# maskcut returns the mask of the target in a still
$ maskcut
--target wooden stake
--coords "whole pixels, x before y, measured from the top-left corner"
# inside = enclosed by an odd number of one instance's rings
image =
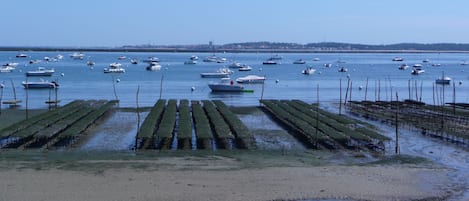
[[[380,80],[378,80],[378,101],[380,101]]]
[[[164,74],[163,72],[161,77],[160,84],[160,88],[159,99],[163,98],[162,97],[163,83]]]
[[[348,79],[347,84],[346,92],[344,102],[344,107],[346,104],[348,95],[348,91],[350,86],[350,79]]]
[[[136,151],[138,147],[137,148],[138,139],[138,135],[140,131],[140,120],[141,116],[140,118],[139,103],[139,91],[140,87],[138,84],[136,95],[136,103],[137,119],[137,134],[135,135],[134,150]]]
[[[411,80],[409,78],[408,83],[408,99],[411,100],[411,83],[410,85]]]
[[[396,106],[395,123],[396,126],[395,131],[395,136],[396,140],[395,149],[395,154],[399,154],[399,145],[398,141],[399,143],[398,137],[399,139],[398,130],[398,122],[399,106],[399,101],[396,101]],[[396,94],[396,100],[399,100],[397,91]]]
[[[365,99],[363,100],[367,101],[367,97],[368,85],[368,76],[366,80],[365,91]]]
[[[341,115],[341,111],[342,99],[342,83],[341,79],[339,79],[340,83],[340,88],[339,103],[339,115]]]

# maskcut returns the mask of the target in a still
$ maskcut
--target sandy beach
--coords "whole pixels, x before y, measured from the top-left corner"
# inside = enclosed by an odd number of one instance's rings
[[[0,200],[65,200],[70,201],[93,200],[107,201],[126,200],[295,200],[325,198],[360,200],[413,200],[427,198],[447,196],[451,183],[447,175],[449,170],[437,168],[415,167],[399,165],[371,166],[349,166],[335,165],[296,167],[277,167],[239,168],[238,162],[226,158],[195,160],[190,160],[178,158],[168,158],[163,160],[147,161],[138,161],[147,164],[150,168],[140,169],[130,168],[126,166],[95,171],[66,170],[53,168],[49,169],[13,168],[0,170]],[[119,166],[120,161],[107,161],[104,163],[114,163],[113,166]],[[151,168],[152,164],[159,168]]]

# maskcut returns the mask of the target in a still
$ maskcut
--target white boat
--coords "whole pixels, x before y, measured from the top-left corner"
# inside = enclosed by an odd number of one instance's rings
[[[340,72],[346,72],[349,70],[347,68],[343,67],[342,67],[337,71]]]
[[[115,62],[110,64],[109,63],[109,68],[119,68],[123,65],[121,63]]]
[[[199,59],[199,57],[195,55],[192,55],[190,58],[190,60],[194,60],[194,61]]]
[[[401,70],[405,70],[410,67],[406,64],[401,64],[403,65],[400,65],[398,69]]]
[[[63,59],[63,55],[59,54],[54,57],[58,60],[59,60]]]
[[[313,58],[313,61],[319,61],[321,59],[319,58],[315,57],[317,58]]]
[[[247,65],[244,65],[240,68],[238,68],[238,71],[251,71],[252,69],[253,68]]]
[[[421,74],[425,72],[425,70],[420,67],[414,67],[411,73],[413,75],[417,75]]]
[[[43,67],[38,67],[38,69],[37,70],[29,71],[26,72],[26,76],[52,76],[52,75],[55,71],[55,69],[47,69]]]
[[[238,62],[234,62],[232,63],[227,67],[232,68],[239,68],[243,67],[243,64],[242,64]]]
[[[203,73],[200,74],[202,78],[227,78],[234,72],[226,68],[221,68],[215,72]]]
[[[78,59],[82,60],[85,56],[84,54],[80,52],[81,53],[76,52],[72,54],[69,56],[73,59]]]
[[[254,90],[245,90],[243,86],[236,84],[231,79],[227,78],[222,78],[220,82],[218,83],[209,83],[208,85],[212,92],[251,92]]]
[[[332,64],[331,63],[327,63],[323,65],[325,66],[324,67],[328,68],[332,67]]]
[[[0,73],[8,73],[13,71],[14,70],[16,69],[13,67],[7,66],[3,66],[1,67],[0,68]]]
[[[264,83],[264,82],[266,78],[263,76],[252,75],[248,75],[244,77],[240,77],[236,79],[236,82],[241,83],[251,84],[252,83]]]
[[[203,62],[217,62],[218,58],[214,55],[207,57],[203,59]]]
[[[31,60],[30,59],[29,64],[36,64],[41,62],[41,60],[36,59],[35,60]]]
[[[421,62],[426,63],[430,62],[429,61],[429,59],[425,59]]]
[[[155,62],[160,62],[160,59],[156,57],[151,56],[151,57],[146,58],[148,59],[146,59],[142,61],[148,63]]]
[[[23,53],[20,53],[16,55],[16,58],[24,58],[29,57],[27,55]]]
[[[219,63],[225,63],[226,62],[226,58],[220,57],[222,58],[218,58],[216,62]]]
[[[193,64],[197,64],[197,60],[188,60],[184,62],[184,64],[193,65]]]
[[[161,66],[162,67],[158,62],[151,62],[146,68],[146,70],[150,71],[154,71],[161,70]]]
[[[269,58],[268,60],[282,60],[282,57],[277,54],[278,55],[275,55]]]
[[[296,60],[292,63],[295,64],[305,64],[306,62],[306,61],[302,59],[297,59],[299,60]]]
[[[125,69],[120,67],[116,68],[104,68],[103,72],[106,73],[125,73]]]
[[[13,62],[9,62],[2,65],[4,67],[9,67],[16,68],[19,64],[20,63]]]
[[[452,79],[450,77],[446,76],[445,77],[443,72],[442,74],[442,77],[436,79],[435,82],[437,84],[445,85],[449,85]]]
[[[104,68],[103,72],[106,73],[125,73],[125,69],[121,67],[123,65],[121,64],[116,62],[109,64],[109,68]]]
[[[316,70],[317,69],[312,68],[314,67],[310,67],[305,69],[300,73],[307,75],[314,74]]]
[[[278,63],[274,60],[267,60],[262,63],[265,65],[275,65]]]
[[[130,60],[131,64],[138,64],[138,60],[134,58],[135,59],[132,59]]]
[[[32,89],[49,88],[57,88],[59,86],[57,82],[55,81],[48,81],[42,80],[40,81],[23,81],[22,84],[25,89]]]
[[[90,60],[88,61],[87,62],[87,66],[94,66],[95,64],[95,62]]]
[[[441,64],[439,63],[433,63],[432,66],[437,67],[441,66]]]
[[[119,60],[124,60],[128,57],[121,55],[123,56],[119,56],[118,59]]]
[[[469,62],[465,60],[464,60],[459,64],[462,65],[469,65]]]
[[[422,68],[422,65],[417,63],[418,64],[414,64],[413,67],[416,68]]]
[[[402,61],[405,60],[401,57],[395,57],[391,60],[394,61]]]

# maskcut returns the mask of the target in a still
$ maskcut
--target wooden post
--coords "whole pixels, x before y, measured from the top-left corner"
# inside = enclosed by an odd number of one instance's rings
[[[367,97],[368,85],[368,76],[366,80],[365,91],[365,99],[363,100],[367,101]]]
[[[260,101],[261,99],[260,104],[261,106],[261,101],[263,100],[264,90],[265,85],[265,81],[263,82],[262,83],[262,84],[261,96]],[[265,78],[265,75],[264,76]]]
[[[352,96],[353,86],[352,84],[353,84],[351,80],[350,83],[350,96],[349,94],[350,98],[349,96],[349,102],[353,101],[352,100]]]
[[[115,98],[115,100],[118,100],[118,97],[116,91],[115,82],[113,74],[111,77],[113,86],[113,90]]]
[[[411,86],[410,82],[411,82],[409,78],[408,83],[408,99],[411,100]]]
[[[435,105],[435,83],[432,83],[432,93],[433,105]]]
[[[399,105],[399,101],[396,101],[396,106],[395,123],[396,127],[395,128],[395,136],[396,140],[395,149],[395,154],[399,154],[399,144],[398,137],[399,139],[398,130],[398,121]],[[398,92],[396,92],[396,100],[400,100],[398,98]]]
[[[28,91],[28,86],[26,83],[25,87],[26,89],[25,91],[26,95],[25,110],[26,119],[30,118],[29,117],[28,108],[29,97],[28,96],[29,89]],[[28,78],[26,75],[26,82],[28,82]],[[16,96],[15,99],[16,101]]]
[[[2,107],[2,103],[4,88],[4,86],[3,81],[0,85],[1,94],[0,95],[0,117],[1,115]]]
[[[341,115],[341,111],[342,101],[342,83],[341,79],[339,79],[340,83],[340,88],[339,103],[339,115]]]
[[[350,79],[348,79],[347,84],[346,92],[344,102],[344,107],[346,105],[348,94],[348,92],[350,84]]]
[[[453,113],[455,116],[456,112],[455,108],[456,98],[456,90],[454,80],[453,82]]]
[[[316,114],[316,124],[315,139],[315,146],[317,149],[318,145],[318,128],[319,116],[318,112],[319,114],[319,84],[317,84],[317,99]]]
[[[160,84],[160,88],[159,99],[163,98],[162,97],[163,83],[164,75],[164,71],[161,76]]]
[[[138,147],[137,148],[138,144],[137,144],[138,142],[138,135],[140,131],[140,120],[141,116],[140,118],[139,103],[139,91],[140,87],[138,84],[136,95],[136,104],[137,120],[137,134],[135,135],[134,150],[136,151]]]
[[[420,96],[419,101],[422,102],[423,90],[422,92],[423,86],[423,81],[421,81],[420,90]]]
[[[380,80],[378,80],[378,101],[380,101]]]

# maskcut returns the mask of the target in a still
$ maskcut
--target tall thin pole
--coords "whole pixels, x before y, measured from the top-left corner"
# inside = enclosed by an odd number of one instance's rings
[[[453,113],[455,116],[456,112],[455,108],[456,98],[456,91],[455,84],[453,81]]]
[[[346,105],[347,101],[348,93],[350,85],[350,79],[348,79],[347,83],[346,94],[345,92],[344,106]]]
[[[411,100],[411,81],[409,78],[408,83],[408,99]]]
[[[319,115],[319,84],[317,84],[317,99],[316,114],[316,124],[315,139],[315,145],[317,149],[318,143],[318,131],[319,127],[318,129]]]
[[[423,81],[421,81],[420,90],[420,96],[419,101],[422,102],[423,90]]]
[[[380,80],[378,80],[378,101],[380,101],[380,88],[381,84],[380,86]]]
[[[118,97],[116,91],[115,82],[113,74],[111,77],[112,81],[114,96],[115,96],[115,100],[118,100]]]
[[[162,97],[163,86],[164,72],[163,72],[161,77],[160,84],[160,88],[159,99],[163,98]]]
[[[137,123],[137,134],[135,135],[134,150],[137,150],[138,136],[139,131],[140,133],[140,119],[139,102],[139,91],[140,87],[138,84],[136,95],[136,101]]]
[[[29,85],[27,84],[25,85],[26,93],[25,91],[26,95],[26,97],[25,108],[26,106],[25,111],[26,119],[28,119],[29,118],[28,105],[29,100],[28,93],[29,95],[28,91],[29,91],[28,89]],[[28,77],[26,77],[26,82],[28,82]],[[16,97],[15,98],[16,100]]]
[[[352,100],[352,93],[353,89],[352,85],[353,87],[352,83],[353,84],[351,80],[350,83],[350,96],[349,94],[350,98],[349,96],[349,102],[353,101]]]
[[[339,115],[341,115],[341,111],[342,101],[342,81],[343,80],[339,79],[340,83],[339,87],[340,86],[339,104]]]
[[[263,84],[262,85],[261,96],[260,100],[262,101],[263,99],[264,93],[265,81],[261,83]]]
[[[2,83],[0,83],[0,89],[1,87],[0,91],[1,89],[0,100],[0,114],[1,116],[2,107],[2,103],[4,88],[4,84]]]
[[[399,139],[398,130],[398,121],[399,105],[399,101],[396,101],[396,106],[395,123],[396,127],[395,130],[395,136],[396,140],[395,147],[395,153],[398,154],[399,154],[399,142],[398,137]],[[400,100],[398,98],[398,92],[396,92],[396,100]]]
[[[368,85],[368,76],[366,80],[365,91],[365,99],[363,100],[367,101],[367,97]]]
[[[435,83],[432,83],[432,93],[433,105],[435,105]]]

